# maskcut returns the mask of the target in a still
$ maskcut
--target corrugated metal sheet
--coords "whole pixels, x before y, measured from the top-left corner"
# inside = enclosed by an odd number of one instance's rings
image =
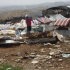
[[[70,36],[70,30],[56,30],[54,31],[64,36]]]
[[[60,14],[56,14],[58,15],[52,16],[51,15],[50,19],[55,20],[53,21],[60,19],[65,19],[65,17]]]
[[[70,18],[65,18],[67,19],[60,19],[56,21],[54,25],[57,26],[67,26],[69,24]]]

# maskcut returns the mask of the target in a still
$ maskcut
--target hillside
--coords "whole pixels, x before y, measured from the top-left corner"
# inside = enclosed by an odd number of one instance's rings
[[[40,4],[30,5],[16,6],[18,5],[12,6],[6,6],[0,7],[0,13],[7,13],[12,11],[21,10],[27,10],[38,9],[38,8],[42,10],[43,9],[44,9],[57,6],[69,6],[70,5],[70,1],[66,1],[68,2],[49,2]]]
[[[4,20],[10,18],[16,17],[23,16],[26,14],[30,14],[30,16],[38,15],[42,15],[41,11],[42,13],[42,10],[52,7],[61,6],[70,6],[70,1],[66,2],[52,2],[54,3],[50,2],[40,4],[32,5],[18,6],[10,6],[0,7],[0,20],[3,19]]]
[[[25,15],[26,13],[29,14],[29,11],[25,10],[18,10],[20,11],[15,11],[7,13],[2,14],[4,13],[0,14],[0,21],[2,19],[3,20],[10,19],[14,17],[21,17]]]

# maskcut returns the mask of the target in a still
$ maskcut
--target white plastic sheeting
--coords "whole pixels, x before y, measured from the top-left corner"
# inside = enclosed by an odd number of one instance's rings
[[[0,30],[6,30],[10,28],[10,24],[0,24]]]
[[[27,26],[24,26],[25,24],[25,22],[24,25],[23,24],[23,23],[17,23],[13,25],[9,28],[13,28],[11,29],[15,28],[16,29],[19,28],[23,28],[21,27],[25,28]]]
[[[40,23],[36,20],[36,19],[32,21],[34,21],[34,25],[38,25]]]
[[[70,9],[70,6],[66,6],[69,7]]]
[[[43,28],[43,32],[48,31],[54,30],[59,27],[54,27],[53,24],[55,23],[52,23],[48,25],[46,24],[41,24],[40,26],[44,27]]]
[[[21,32],[21,36],[25,34],[26,34],[27,30],[26,28],[22,31]]]
[[[0,31],[0,35],[3,34],[4,35],[9,34],[12,35],[10,34],[15,34],[15,31],[13,30],[2,30]]]
[[[16,24],[10,26],[10,28],[13,28],[11,29],[16,28],[14,29],[21,28],[26,28],[27,27],[26,22],[23,18],[20,23],[16,23]]]
[[[20,22],[23,27],[27,27],[26,21],[23,19],[22,18],[21,22]]]
[[[16,28],[14,29],[21,28],[26,28],[27,26],[26,22],[23,18],[20,23],[16,23],[16,24],[10,26],[11,29]],[[34,21],[34,24],[31,20],[31,25],[32,27],[36,27],[38,23],[39,24],[40,23],[36,20],[32,20]]]

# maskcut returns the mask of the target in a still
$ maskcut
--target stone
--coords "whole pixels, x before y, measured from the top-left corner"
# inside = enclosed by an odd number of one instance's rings
[[[26,63],[26,61],[23,61],[23,63]]]
[[[43,44],[46,46],[49,44],[45,43]]]
[[[15,60],[15,62],[18,62],[18,60]]]
[[[57,42],[58,46],[60,43],[61,42]]]
[[[54,44],[48,43],[47,44],[51,46]]]
[[[21,57],[17,57],[20,59],[23,59],[22,55]]]
[[[20,54],[20,52],[17,52],[18,57]]]
[[[35,68],[38,69],[38,66],[36,64]]]
[[[63,69],[63,67],[58,67],[58,69]]]
[[[6,54],[5,57],[8,57],[8,54]]]
[[[20,62],[21,59],[17,59],[17,60],[14,61],[16,62]]]
[[[57,60],[60,61],[60,62],[64,60],[62,59]]]
[[[55,52],[55,55],[59,55],[61,53],[59,52]]]
[[[66,65],[67,68],[70,66]]]
[[[52,57],[53,56],[48,56],[48,59],[51,59]]]
[[[41,52],[45,52],[44,49],[41,49]]]
[[[11,60],[14,61],[14,59]]]
[[[28,56],[24,56],[23,59],[27,59],[30,58],[31,59],[32,58],[33,59],[37,57],[34,55],[30,55]]]
[[[52,59],[52,61],[55,61],[55,59]]]
[[[34,55],[29,55],[30,58],[36,58],[36,56]]]
[[[55,53],[53,52],[48,53],[51,55],[55,55]]]
[[[49,45],[52,46],[52,44],[50,43],[44,43],[45,46]]]
[[[3,59],[0,59],[0,64],[1,64],[5,61]]]
[[[11,65],[14,67],[15,67],[15,65]]]
[[[42,62],[46,62],[47,59],[43,59]]]
[[[16,54],[11,54],[11,56],[19,56]]]
[[[2,60],[4,59],[0,59],[0,62],[4,61]]]
[[[50,64],[48,64],[48,67],[52,67],[53,66],[50,62]]]
[[[63,55],[55,55],[56,58],[58,58],[62,56]]]
[[[8,59],[3,59],[5,61]]]
[[[51,68],[56,68],[54,67],[53,67]]]
[[[38,67],[38,69],[41,69],[41,67]]]
[[[35,53],[31,53],[31,55],[35,55]]]
[[[38,60],[41,58],[37,57],[33,59]]]
[[[34,64],[40,62],[36,60],[32,60],[34,61],[30,62]]]
[[[28,52],[25,52],[25,54],[28,54]]]
[[[41,60],[46,59],[44,57],[40,57],[42,58],[38,58]]]
[[[37,55],[35,56],[40,57],[42,55]]]
[[[60,45],[56,45],[53,47],[58,47],[56,48],[60,47]]]

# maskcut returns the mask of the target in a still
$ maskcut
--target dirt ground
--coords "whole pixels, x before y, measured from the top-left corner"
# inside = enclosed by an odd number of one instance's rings
[[[39,43],[35,44],[19,44],[15,45],[17,44],[13,45],[8,44],[10,45],[0,45],[0,63],[2,64],[3,63],[7,63],[5,62],[12,64],[14,66],[21,66],[26,70],[70,70],[70,57],[65,58],[65,57],[62,56],[63,53],[67,53],[70,54],[70,43],[68,42],[62,43],[58,41],[58,42],[46,45],[44,44],[46,43],[39,44],[41,43],[37,44]],[[31,53],[31,55],[35,55],[39,56],[39,55],[43,57],[39,57],[39,60],[37,57],[33,58],[34,57],[29,57],[25,58],[25,56],[29,56]],[[50,55],[49,53],[51,52],[51,48],[55,53],[56,54]],[[34,60],[36,60],[39,62],[37,63],[30,63]],[[50,56],[50,58],[42,58],[46,55],[46,56]],[[58,51],[59,50],[59,52],[55,52]]]

